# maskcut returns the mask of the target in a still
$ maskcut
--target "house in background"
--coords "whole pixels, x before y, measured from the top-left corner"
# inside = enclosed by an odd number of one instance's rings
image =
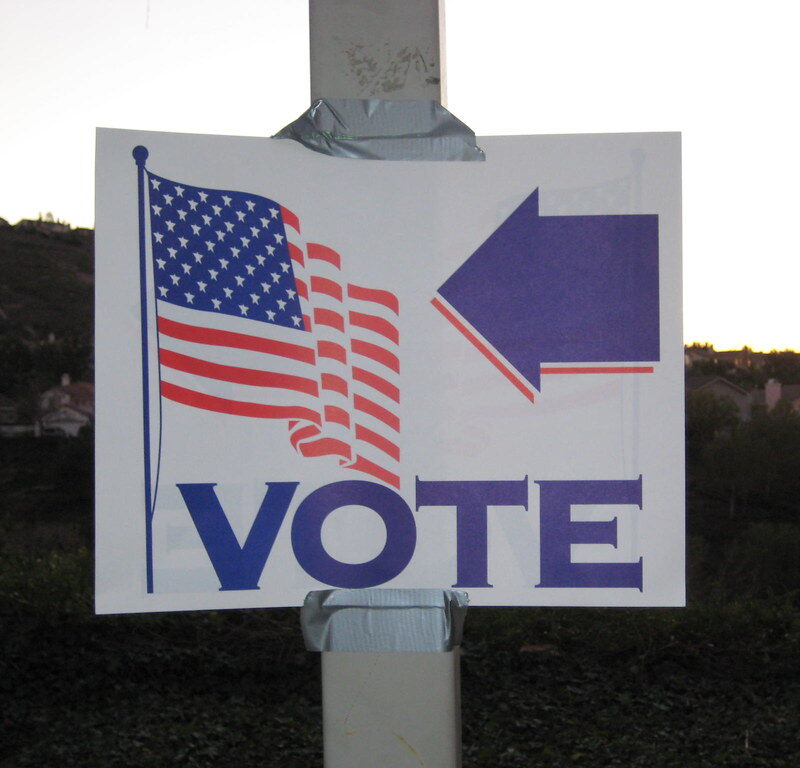
[[[48,236],[68,234],[71,232],[71,227],[66,221],[55,219],[52,214],[48,212],[43,217],[40,213],[38,220],[26,219],[22,219],[18,221],[15,227],[24,231],[35,232]]]
[[[746,346],[739,350],[715,350],[713,346],[689,345],[684,347],[684,363],[687,368],[695,364],[710,363],[717,364],[742,370],[759,370],[763,367],[768,354],[754,351]]]
[[[732,382],[722,377],[713,375],[689,376],[686,380],[686,392],[697,391],[708,391],[719,397],[727,398],[735,404],[738,410],[740,420],[746,421],[751,418],[753,399],[752,393]]]
[[[93,426],[94,417],[94,386],[86,382],[71,382],[69,375],[63,374],[60,385],[44,392],[40,397],[40,409],[41,435],[56,435],[77,436],[81,428]]]
[[[688,368],[697,363],[711,363],[715,360],[714,356],[715,352],[712,347],[707,347],[692,345],[690,346],[684,346],[684,365]]]
[[[20,414],[16,403],[12,400],[5,396],[0,394],[0,437],[3,438],[37,434],[37,427],[33,424],[20,423]]]
[[[746,346],[739,350],[723,350],[714,352],[714,358],[716,362],[726,364],[738,369],[752,369],[757,370],[763,367],[767,354],[755,351]]]
[[[765,385],[765,403],[768,411],[770,411],[776,406],[779,401],[784,400],[789,403],[793,410],[800,412],[800,384],[784,384],[771,378]]]

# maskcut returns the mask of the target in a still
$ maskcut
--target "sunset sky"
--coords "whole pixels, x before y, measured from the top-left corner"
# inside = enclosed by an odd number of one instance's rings
[[[686,341],[710,341],[718,348],[800,348],[800,247],[797,235],[800,118],[796,108],[798,57],[792,3],[767,0],[762,4],[622,1],[541,3],[528,0],[448,0],[446,4],[447,107],[480,135],[649,131],[682,131],[684,155],[684,324]],[[13,223],[48,211],[74,225],[93,226],[94,131],[96,126],[189,132],[269,136],[309,106],[308,15],[306,0],[73,0],[2,0],[0,32],[0,216]],[[161,84],[178,75],[180,90]]]

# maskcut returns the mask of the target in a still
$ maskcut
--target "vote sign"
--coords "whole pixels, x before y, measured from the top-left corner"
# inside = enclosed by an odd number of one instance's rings
[[[683,368],[680,310],[680,147],[674,133],[481,138],[486,163],[358,161],[321,156],[291,142],[264,139],[100,130],[97,148],[97,611],[110,612],[298,605],[309,590],[330,587],[456,587],[468,591],[473,605],[674,605],[683,603]]]

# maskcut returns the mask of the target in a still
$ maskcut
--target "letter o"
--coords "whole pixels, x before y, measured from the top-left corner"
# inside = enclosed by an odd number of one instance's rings
[[[291,537],[295,557],[302,568],[316,580],[335,587],[348,588],[365,588],[382,584],[394,578],[404,570],[414,553],[416,542],[416,528],[413,513],[401,496],[391,489],[368,481],[352,480],[329,484],[310,493],[299,505],[293,519]],[[355,564],[342,562],[330,556],[322,544],[322,527],[326,517],[341,506],[357,505],[369,508],[381,516],[386,528],[386,542],[381,552],[369,562]]]

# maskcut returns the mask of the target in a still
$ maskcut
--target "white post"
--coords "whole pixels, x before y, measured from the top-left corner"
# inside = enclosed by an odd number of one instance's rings
[[[324,768],[420,768],[459,768],[461,764],[461,732],[459,646],[467,602],[466,594],[449,590],[423,589],[343,589],[309,593],[302,610],[302,624],[307,647],[322,653]]]
[[[461,737],[459,647],[466,595],[440,590],[368,589],[310,593],[303,608],[303,628],[308,648],[322,652],[324,768],[459,768],[461,764]],[[310,22],[311,99],[375,99],[444,101],[443,28],[443,0],[309,0]]]
[[[461,742],[459,652],[457,648],[448,652],[322,652],[324,766],[328,768],[415,768],[433,765],[437,768],[456,768],[461,765]]]
[[[330,98],[366,99],[370,98],[432,100],[444,103],[444,53],[443,0],[310,0],[311,100]]]

